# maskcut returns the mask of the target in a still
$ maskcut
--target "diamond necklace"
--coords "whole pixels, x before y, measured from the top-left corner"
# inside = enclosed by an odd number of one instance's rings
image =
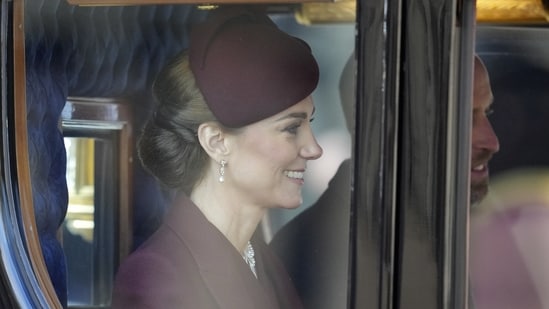
[[[242,255],[242,256],[244,260],[249,266],[252,272],[257,279],[256,267],[255,254],[255,253],[250,241],[248,241],[245,249]]]

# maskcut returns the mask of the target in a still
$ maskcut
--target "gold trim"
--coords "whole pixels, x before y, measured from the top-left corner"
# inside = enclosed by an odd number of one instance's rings
[[[500,23],[504,22],[513,23],[547,23],[549,20],[549,15],[545,10],[541,0],[478,0],[476,5],[477,9],[477,22],[496,22]]]
[[[218,0],[214,1],[208,0],[67,0],[68,3],[72,5],[89,6],[117,6],[140,5],[148,5],[171,4],[203,4],[207,5],[214,4],[232,4],[245,3],[249,4],[250,0]],[[286,4],[290,3],[315,2],[332,1],[330,0],[254,0],[253,3],[261,4]]]
[[[549,12],[545,9],[541,0],[478,0],[476,6],[477,22],[482,23],[545,23],[549,22]],[[302,3],[296,12],[296,18],[299,23],[307,25],[329,23],[354,23],[356,18],[356,1],[352,0],[340,0],[335,2],[313,3]]]
[[[477,21],[481,23],[547,23],[549,20],[549,13],[544,9],[542,0],[477,0]],[[299,22],[306,25],[322,23],[351,23],[356,21],[356,0],[286,0],[282,1],[270,0],[256,0],[255,3],[302,3],[296,13],[296,17]],[[197,4],[203,6],[207,6],[226,3],[244,3],[248,1],[244,0],[218,0],[214,2],[207,0],[92,0],[68,0],[69,4],[87,6],[114,6],[164,4]]]
[[[296,12],[295,16],[298,22],[305,25],[317,24],[340,23],[354,23],[356,19],[356,0],[340,0],[340,1],[325,3],[303,3]]]
[[[13,11],[14,18],[13,22],[14,52],[14,94],[15,116],[15,144],[17,156],[17,172],[20,203],[24,232],[29,252],[29,259],[33,269],[39,286],[50,308],[59,309],[63,308],[60,303],[48,273],[43,256],[36,226],[35,216],[32,195],[29,159],[28,157],[26,95],[25,58],[24,27],[24,0],[14,0],[13,5]]]

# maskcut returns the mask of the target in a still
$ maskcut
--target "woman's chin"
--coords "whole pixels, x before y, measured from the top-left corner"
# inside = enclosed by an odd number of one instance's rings
[[[282,204],[278,207],[276,208],[285,209],[295,209],[299,208],[302,204],[302,200],[300,200],[300,201],[292,203]]]

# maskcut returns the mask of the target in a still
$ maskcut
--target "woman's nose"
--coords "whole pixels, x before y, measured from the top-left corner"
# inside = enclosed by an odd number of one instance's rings
[[[318,143],[315,137],[311,131],[310,136],[307,140],[307,142],[301,150],[302,154],[302,158],[303,157],[309,160],[315,160],[321,157],[323,152],[322,148]]]

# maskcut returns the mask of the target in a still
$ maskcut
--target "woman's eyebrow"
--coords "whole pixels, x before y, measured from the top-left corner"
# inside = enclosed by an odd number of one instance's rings
[[[307,119],[308,115],[306,112],[292,112],[294,113],[290,113],[279,118],[276,120],[278,121],[289,118],[294,118]],[[315,108],[313,108],[313,110],[311,114],[311,118],[313,114],[314,116],[315,111]]]
[[[308,117],[307,113],[303,112],[295,112],[283,116],[277,119],[277,121],[279,121],[290,118],[296,118],[305,119]]]

